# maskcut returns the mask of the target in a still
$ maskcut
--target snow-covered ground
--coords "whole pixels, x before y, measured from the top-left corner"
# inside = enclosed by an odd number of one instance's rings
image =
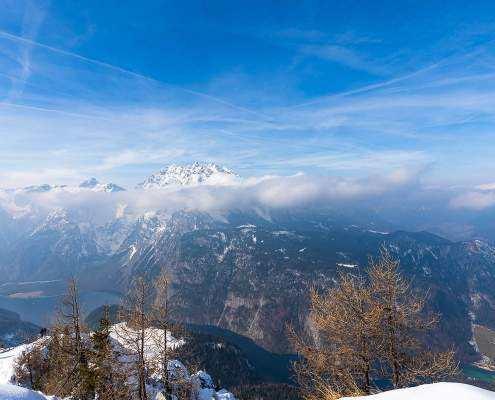
[[[38,392],[37,392],[16,386],[10,383],[14,375],[15,360],[21,355],[24,350],[28,349],[31,345],[20,345],[22,346],[15,347],[7,351],[0,352],[0,400],[44,400],[48,399],[55,400],[58,398],[51,396],[46,396]]]
[[[474,386],[458,383],[436,383],[434,384],[423,385],[415,387],[395,390],[369,396],[346,398],[341,400],[355,400],[359,399],[374,400],[495,400],[495,392],[488,391]]]
[[[457,383],[436,383],[416,387],[396,390],[365,397],[344,398],[348,400],[366,399],[375,400],[495,400],[495,393],[469,385]],[[56,397],[48,396],[13,385],[12,380],[16,360],[22,352],[34,344],[18,346],[0,353],[0,400],[57,400]],[[215,391],[212,378],[203,370],[190,375],[180,361],[174,360],[169,363],[169,373],[179,370],[185,371],[186,375],[193,385],[197,394],[197,400],[235,400],[234,396],[226,390]],[[114,347],[118,343],[123,347],[129,349],[122,337],[124,327],[120,325],[115,325],[112,330],[111,336],[114,342]],[[151,329],[147,336],[151,344],[145,347],[148,357],[156,350],[155,343],[156,336],[160,335],[160,331]],[[176,339],[167,333],[167,344],[174,347],[181,346],[184,342],[180,339]],[[150,394],[154,395],[156,391],[150,387]],[[37,340],[39,342],[47,338]]]
[[[133,346],[137,339],[137,334],[127,327],[125,323],[119,323],[112,326],[110,330],[110,335],[111,339],[115,340],[119,345],[128,350],[132,350]],[[152,328],[147,328],[145,336],[145,357],[150,358],[159,351],[163,341],[163,330]],[[175,349],[186,343],[183,339],[177,339],[172,336],[170,332],[167,331],[167,348]]]
[[[3,400],[44,400],[48,399],[52,400],[56,400],[58,398],[51,396],[46,396],[40,393],[13,385],[9,384],[0,384],[0,399]]]
[[[22,354],[22,352],[31,347],[34,343],[32,344],[26,344],[11,348],[5,351],[0,351],[0,384],[6,384],[10,383],[14,375],[15,362],[18,357]],[[0,400],[4,398],[0,396]]]
[[[59,398],[48,396],[13,385],[15,370],[15,364],[18,357],[26,350],[30,348],[35,344],[40,344],[49,338],[45,337],[33,343],[17,346],[0,353],[0,400],[56,400]],[[233,394],[224,389],[216,391],[211,377],[202,370],[191,374],[179,360],[170,360],[167,367],[170,378],[180,373],[180,376],[189,380],[195,389],[197,400],[235,400]],[[117,324],[112,327],[110,335],[113,347],[119,350],[121,362],[132,362],[133,357],[132,352],[133,347],[131,344],[135,338],[132,331],[123,324]],[[146,331],[145,357],[149,360],[156,358],[156,353],[159,349],[159,345],[163,342],[163,331],[151,328]],[[183,339],[176,339],[167,331],[167,346],[174,348],[181,346],[185,343]],[[155,398],[160,388],[149,385],[147,389],[151,397]]]

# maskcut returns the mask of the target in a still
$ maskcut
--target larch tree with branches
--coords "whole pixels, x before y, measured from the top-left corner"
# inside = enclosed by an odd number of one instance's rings
[[[424,309],[429,296],[413,289],[411,282],[404,278],[399,271],[400,261],[392,257],[387,248],[383,246],[380,250],[379,258],[370,258],[369,275],[370,286],[373,298],[374,307],[379,310],[381,331],[380,340],[380,358],[385,371],[391,373],[391,382],[394,388],[403,387],[422,382],[429,382],[441,379],[445,379],[457,373],[457,365],[454,351],[434,352],[427,349],[421,337],[435,329],[438,323],[438,315],[428,316]]]
[[[388,379],[394,388],[449,378],[457,373],[454,351],[436,352],[428,350],[423,338],[436,327],[439,318],[426,315],[425,307],[428,296],[420,294],[399,272],[400,261],[393,258],[384,246],[378,258],[370,258],[367,277],[350,274],[342,274],[336,286],[321,294],[314,289],[310,290],[310,332],[296,334],[292,328],[288,331],[301,358],[294,368],[306,400],[326,399],[331,400],[344,396],[367,394],[378,389],[372,385],[372,376]]]
[[[313,326],[313,334],[307,335],[305,339],[297,335],[292,331],[291,336],[297,349],[302,356],[304,361],[296,367],[298,377],[307,399],[333,398],[341,394],[349,395],[364,394],[369,394],[371,386],[371,374],[376,363],[376,347],[379,315],[373,307],[370,290],[366,285],[364,278],[348,274],[341,274],[338,286],[330,289],[325,294],[320,294],[313,288],[310,292],[310,320]]]

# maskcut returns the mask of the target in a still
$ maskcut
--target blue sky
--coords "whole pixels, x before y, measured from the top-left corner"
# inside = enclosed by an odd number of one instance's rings
[[[301,171],[311,174],[358,177],[388,173],[401,168],[422,169],[425,185],[479,185],[493,182],[495,139],[495,42],[494,3],[489,1],[298,1],[139,1],[40,1],[0,0],[0,188],[40,183],[75,183],[89,176],[130,186],[164,165],[202,160],[220,162],[244,175],[291,174]]]

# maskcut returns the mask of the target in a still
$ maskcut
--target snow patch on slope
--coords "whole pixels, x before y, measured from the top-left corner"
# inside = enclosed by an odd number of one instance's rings
[[[350,268],[354,268],[358,266],[357,264],[351,264],[341,263],[337,263],[337,266],[341,267]]]
[[[107,193],[125,191],[125,189],[113,183],[103,183],[99,182],[96,178],[91,178],[85,181],[84,181],[77,186],[61,185],[52,185],[48,184],[34,185],[21,188],[17,188],[8,190],[9,192],[20,193],[44,193],[58,191],[65,191],[75,193],[87,190],[97,192],[109,192]]]

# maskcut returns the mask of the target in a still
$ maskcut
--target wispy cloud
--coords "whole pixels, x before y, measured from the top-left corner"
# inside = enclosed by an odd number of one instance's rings
[[[363,171],[378,171],[383,170],[382,167],[391,168],[399,168],[407,165],[412,166],[412,170],[420,169],[427,165],[431,161],[425,153],[418,151],[394,151],[386,150],[369,152],[363,149],[356,148],[349,149],[345,152],[332,152],[330,151],[322,153],[318,151],[311,151],[307,156],[296,156],[292,158],[284,160],[266,160],[266,168],[270,165],[279,167],[281,169],[289,167],[296,168],[318,167],[340,172],[345,171],[352,171],[355,173],[366,173]]]
[[[303,55],[318,57],[322,59],[335,62],[349,67],[353,69],[366,71],[373,74],[381,75],[388,71],[386,69],[384,65],[374,61],[362,55],[357,51],[351,48],[332,44],[327,44],[325,45],[307,45],[302,47],[301,51]]]
[[[0,30],[0,37],[19,43],[23,46],[23,62],[21,62],[23,69],[29,72],[30,68],[30,62],[29,51],[33,46],[61,56],[81,61],[85,63],[94,65],[132,78],[173,89],[202,99],[215,102],[225,106],[255,115],[259,114],[257,111],[235,104],[217,96],[186,88],[156,79],[115,65],[91,58],[83,56],[79,54],[52,46],[44,44],[28,37],[20,36],[4,31]],[[23,79],[21,74],[21,81],[25,83],[26,79]],[[38,28],[41,21],[41,19],[38,23]],[[29,25],[32,30],[33,25]],[[36,23],[34,25],[37,31]],[[37,15],[40,17],[41,13]]]
[[[31,57],[32,43],[36,38],[40,27],[45,16],[45,12],[33,2],[30,1],[26,3],[22,24],[22,35],[20,38],[25,40],[20,43],[17,59],[19,70],[18,76],[11,80],[12,84],[10,91],[7,97],[6,101],[10,101],[21,96],[24,90],[24,87],[31,73]]]
[[[135,165],[137,164],[142,165],[146,165],[150,163],[161,163],[165,165],[169,160],[174,160],[179,158],[184,154],[183,150],[177,148],[169,149],[140,149],[136,150],[128,149],[119,152],[105,157],[101,165],[96,169],[101,170],[110,170],[124,166]]]
[[[353,69],[376,74],[374,82],[315,97],[299,93],[298,81],[289,79],[287,71],[277,71],[276,78],[294,85],[291,97],[278,92],[261,80],[251,80],[245,85],[235,85],[241,74],[231,74],[231,79],[221,84],[212,84],[216,77],[194,88],[171,84],[119,66],[81,55],[74,51],[45,44],[37,35],[43,19],[43,11],[33,9],[25,14],[26,28],[21,36],[0,29],[0,67],[0,92],[12,100],[0,105],[0,170],[0,186],[6,186],[66,180],[72,182],[91,175],[102,175],[119,184],[130,187],[164,163],[193,161],[197,159],[216,160],[247,174],[266,173],[291,174],[301,170],[322,175],[367,176],[406,166],[415,168],[433,164],[440,182],[458,166],[457,159],[470,158],[471,166],[459,173],[473,175],[478,182],[489,178],[473,171],[485,170],[492,156],[483,150],[495,145],[493,136],[495,96],[493,44],[478,45],[475,52],[458,53],[404,70],[390,63],[384,67],[382,62],[360,50],[360,45],[368,43],[367,35],[347,34],[339,38],[317,31],[281,30],[279,37],[295,39],[294,51],[347,66]],[[13,57],[20,70],[12,69]]]

